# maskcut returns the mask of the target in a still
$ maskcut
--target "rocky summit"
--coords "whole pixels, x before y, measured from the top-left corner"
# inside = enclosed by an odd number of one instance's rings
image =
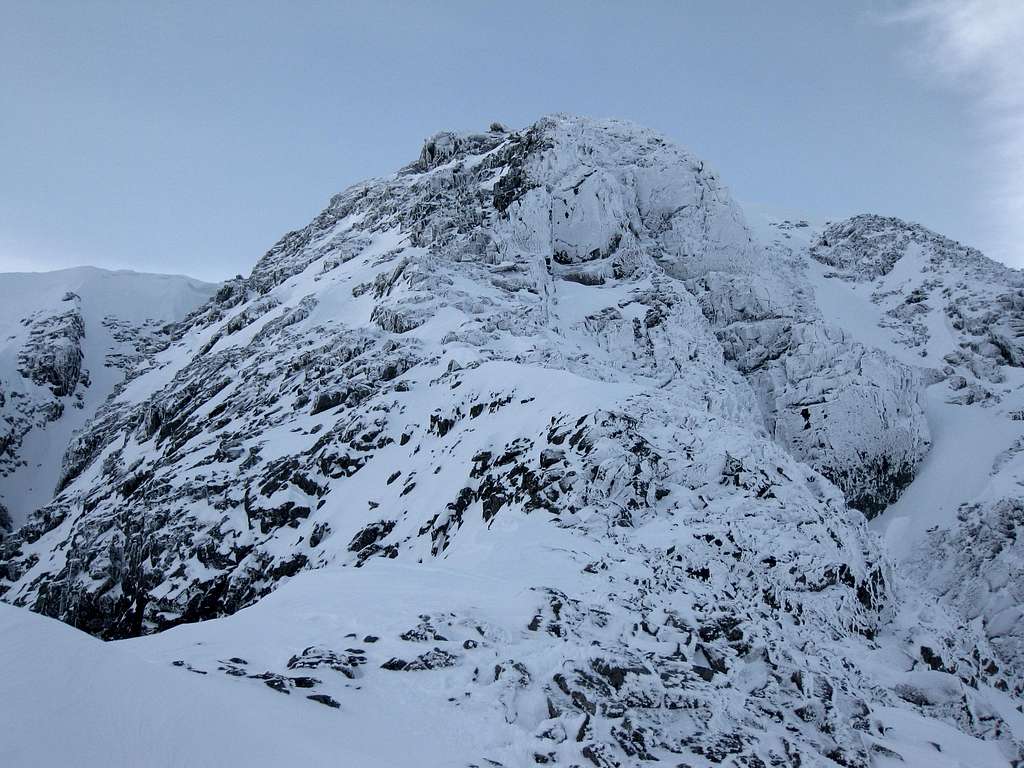
[[[109,651],[157,663],[183,693],[162,703],[169,714],[202,698],[258,701],[263,739],[302,738],[311,765],[350,754],[368,765],[771,766],[1009,765],[1024,758],[1024,508],[1019,489],[1024,477],[1024,276],[917,225],[874,215],[815,227],[801,220],[748,220],[713,169],[657,134],[626,122],[554,115],[523,130],[436,134],[398,173],[351,186],[305,228],[284,235],[245,277],[230,281],[124,358],[125,377],[66,444],[52,496],[23,511],[24,523],[0,541],[1,598],[112,641]],[[74,297],[63,312],[28,320],[17,357],[20,375],[59,400],[74,397],[82,378]]]

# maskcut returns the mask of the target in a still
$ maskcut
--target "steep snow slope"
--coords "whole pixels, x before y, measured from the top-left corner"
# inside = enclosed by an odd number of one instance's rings
[[[96,417],[68,450],[60,495],[2,545],[3,597],[112,639],[148,635],[127,642],[137,653],[231,680],[254,696],[284,697],[305,708],[310,689],[327,710],[378,711],[405,697],[411,722],[440,723],[426,754],[456,726],[472,735],[453,761],[614,766],[657,760],[696,765],[882,765],[927,755],[937,764],[970,755],[994,765],[1020,752],[1020,679],[1005,672],[985,633],[961,627],[892,571],[876,538],[845,496],[871,513],[899,496],[930,443],[918,371],[830,326],[817,306],[803,253],[758,243],[720,181],[703,163],[649,131],[624,123],[555,116],[519,132],[434,136],[406,169],[339,194],[307,228],[284,236],[245,279],[231,282],[175,329],[172,341]]]
[[[177,276],[114,272],[87,267],[44,273],[0,273],[0,508],[7,508],[15,525],[23,523],[30,513],[52,499],[59,477],[63,452],[73,432],[84,426],[100,404],[113,392],[131,366],[159,344],[159,332],[164,324],[180,319],[215,293],[216,286]]]

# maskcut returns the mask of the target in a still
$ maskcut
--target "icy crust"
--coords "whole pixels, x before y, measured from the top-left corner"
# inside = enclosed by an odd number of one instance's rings
[[[848,416],[857,406],[896,415],[903,374],[878,375],[868,354],[823,331],[799,290],[780,301],[786,310],[708,319],[708,295],[696,283],[755,285],[764,268],[739,211],[710,170],[653,134],[623,123],[553,117],[519,133],[440,138],[401,174],[350,188],[306,229],[286,236],[246,279],[234,280],[178,327],[168,348],[152,356],[67,451],[61,494],[3,544],[3,597],[110,639],[164,632],[135,642],[157,649],[181,635],[218,637],[214,659],[191,642],[171,659],[184,669],[222,673],[269,696],[289,695],[309,706],[357,710],[363,694],[383,706],[413,689],[424,710],[466,711],[476,763],[631,765],[654,759],[695,764],[866,766],[923,749],[940,761],[968,746],[1015,755],[1016,710],[989,684],[1013,689],[982,634],[965,636],[934,617],[894,629],[900,591],[860,513],[850,511],[835,486],[776,442],[787,393],[839,392],[815,413]],[[776,366],[795,348],[798,360],[762,386],[749,365],[779,320],[790,322]],[[271,654],[260,629],[225,640],[219,633],[247,615],[303,629]],[[941,657],[934,702],[907,680]],[[833,348],[850,357],[836,373],[825,362]],[[864,423],[900,431],[895,415]],[[731,331],[746,336],[739,348],[723,342]],[[231,614],[224,622],[175,626]],[[420,675],[415,687],[392,679]],[[875,401],[855,393],[874,385]]]

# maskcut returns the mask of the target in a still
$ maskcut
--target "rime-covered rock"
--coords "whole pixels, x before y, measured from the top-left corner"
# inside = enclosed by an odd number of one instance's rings
[[[723,348],[726,360],[747,378],[756,393],[768,431],[787,450],[816,469],[842,489],[849,504],[872,518],[895,500],[912,479],[931,442],[921,399],[924,381],[920,373],[880,350],[868,348],[854,340],[848,333],[822,319],[806,276],[788,252],[769,246],[752,274],[711,273],[689,283]]]
[[[1024,679],[1024,544],[1024,500],[1017,496],[970,505],[961,510],[956,525],[951,528],[937,528],[930,532],[925,545],[914,554],[912,566],[917,575],[951,604],[967,624],[979,620],[998,657],[987,661],[994,670],[1001,663],[1005,665],[1004,674],[1019,690]]]

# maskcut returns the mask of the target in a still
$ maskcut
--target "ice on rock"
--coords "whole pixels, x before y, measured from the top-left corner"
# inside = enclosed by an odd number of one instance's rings
[[[881,350],[864,347],[841,328],[825,321],[813,300],[813,292],[804,271],[787,262],[786,253],[769,246],[748,274],[711,273],[689,282],[731,365],[746,377],[756,393],[769,433],[792,454],[815,468],[843,490],[850,505],[872,518],[897,499],[904,488],[910,483],[931,442],[922,400],[924,382],[921,373]]]

